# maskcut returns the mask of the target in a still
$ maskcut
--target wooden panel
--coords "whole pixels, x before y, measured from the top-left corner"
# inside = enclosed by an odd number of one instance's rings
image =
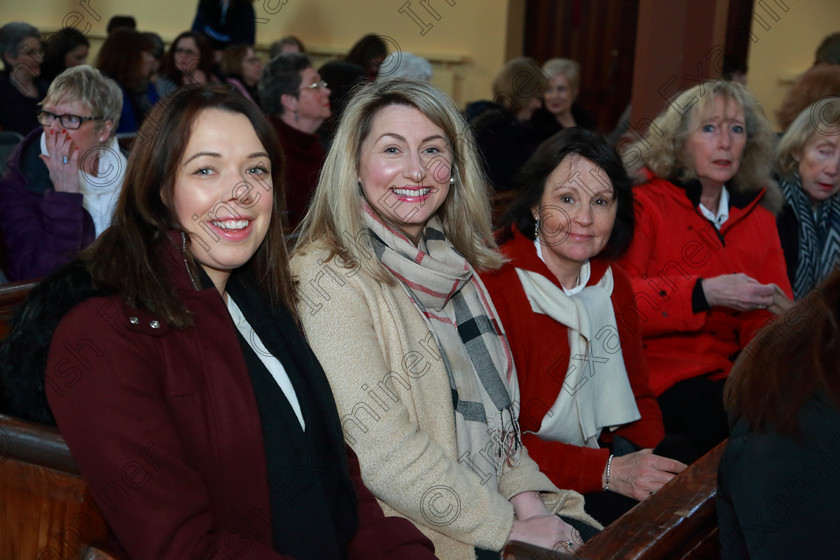
[[[98,510],[94,504],[81,477],[13,459],[6,459],[0,466],[0,502],[3,506],[0,510],[0,558],[19,559],[37,558],[41,560],[53,559],[78,558],[90,542],[102,540],[107,536],[106,526]]]
[[[631,99],[635,46],[639,0],[528,0],[526,7],[526,26],[524,54],[536,59],[540,65],[550,58],[561,57],[576,60],[581,66],[581,86],[577,102],[596,116],[599,127],[603,132],[610,132]]]
[[[577,553],[584,558],[597,559],[649,560],[710,559],[719,558],[716,509],[717,468],[726,443],[723,442],[676,477],[653,496],[636,506],[584,545]]]
[[[9,328],[9,322],[18,306],[23,302],[32,288],[38,283],[29,280],[5,284],[0,285],[0,341],[8,334]]]

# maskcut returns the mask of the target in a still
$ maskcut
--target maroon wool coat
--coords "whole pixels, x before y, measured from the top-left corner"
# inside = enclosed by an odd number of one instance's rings
[[[117,297],[92,297],[74,308],[61,320],[52,341],[47,368],[46,389],[51,408],[78,466],[119,544],[132,559],[179,560],[191,558],[253,560],[286,558],[273,549],[269,488],[261,423],[249,375],[226,305],[215,288],[194,290],[182,262],[172,264],[175,291],[194,316],[195,326],[179,331],[147,314],[126,308]],[[434,559],[432,544],[407,520],[384,516],[373,495],[363,486],[356,456],[347,448],[350,473],[358,498],[359,530],[346,549],[348,559]],[[306,374],[325,375],[291,320],[285,325],[276,325],[291,348],[306,360],[310,355],[316,365]]]

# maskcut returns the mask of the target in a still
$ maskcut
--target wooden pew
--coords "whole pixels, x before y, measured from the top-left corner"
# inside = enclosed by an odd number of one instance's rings
[[[0,524],[0,559],[15,559],[62,560],[69,559],[96,560],[115,560],[113,556],[105,549],[94,544],[107,538],[107,526],[91,497],[65,442],[55,427],[48,426],[0,415]]]
[[[726,442],[723,442],[693,464],[652,496],[632,509],[574,552],[576,558],[590,560],[714,560],[720,558],[716,510],[717,470]],[[550,550],[524,546],[520,543],[510,543],[504,552],[505,560],[544,560],[566,558]]]
[[[37,281],[28,280],[11,283],[0,284],[0,340],[6,337],[9,331],[9,322],[17,308],[24,302],[31,289],[37,285]]]

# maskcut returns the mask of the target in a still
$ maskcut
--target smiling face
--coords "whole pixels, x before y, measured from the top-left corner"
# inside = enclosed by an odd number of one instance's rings
[[[694,168],[694,172],[705,188],[718,189],[735,176],[738,171],[747,139],[746,127],[743,109],[733,100],[726,99],[718,94],[710,106],[706,115],[701,118],[693,117],[689,135],[686,141],[685,149]]]
[[[543,95],[543,99],[547,110],[557,118],[570,112],[573,103],[577,96],[577,89],[572,86],[567,76],[563,74],[559,73],[552,76]]]
[[[540,221],[539,240],[544,248],[543,255],[549,268],[563,283],[563,277],[574,278],[584,263],[600,253],[608,242],[616,219],[617,201],[613,187],[605,171],[589,160],[573,153],[564,158],[547,178],[539,206],[532,209],[533,216]],[[573,286],[564,284],[568,288]]]
[[[359,177],[365,197],[372,208],[385,220],[396,226],[416,242],[426,223],[437,211],[446,199],[449,191],[453,157],[447,134],[415,107],[403,105],[389,105],[379,110],[374,117],[370,132],[362,144],[360,152]]]
[[[191,252],[222,294],[230,272],[248,262],[263,242],[271,220],[273,190],[271,175],[271,162],[250,121],[245,115],[214,109],[207,109],[198,114],[192,124],[190,138],[178,167],[174,185],[173,204],[177,220],[193,239],[191,246]]]
[[[813,133],[803,147],[800,155],[793,157],[799,162],[798,169],[803,189],[813,204],[817,204],[824,201],[840,192],[840,128],[832,130],[832,134],[825,134],[819,130]]]

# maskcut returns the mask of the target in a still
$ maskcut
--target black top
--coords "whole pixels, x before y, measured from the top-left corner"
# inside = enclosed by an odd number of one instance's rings
[[[44,99],[47,89],[46,83],[39,79],[35,79],[33,83],[39,93],[35,99],[23,95],[12,82],[13,78],[6,70],[0,74],[0,129],[7,131],[15,131],[25,136],[34,129],[40,126],[37,120],[37,114],[40,110],[39,103]]]
[[[722,558],[726,560],[739,559],[765,560],[795,558],[810,559],[833,559],[838,557],[837,536],[840,529],[840,411],[823,398],[815,396],[799,410],[799,426],[802,437],[782,435],[772,429],[759,432],[753,431],[741,420],[733,427],[719,467],[717,507]]]
[[[475,115],[469,120],[474,133],[478,148],[484,159],[485,168],[491,183],[497,190],[508,190],[516,188],[516,179],[521,168],[539,146],[540,140],[529,122],[520,122],[514,114],[497,104],[490,102],[476,102],[467,107],[467,115]]]
[[[557,120],[555,116],[542,106],[535,111],[530,122],[541,142],[565,128]],[[592,131],[597,130],[597,123],[593,115],[588,111],[577,104],[573,104],[571,110],[571,114],[575,121],[577,127]]]

